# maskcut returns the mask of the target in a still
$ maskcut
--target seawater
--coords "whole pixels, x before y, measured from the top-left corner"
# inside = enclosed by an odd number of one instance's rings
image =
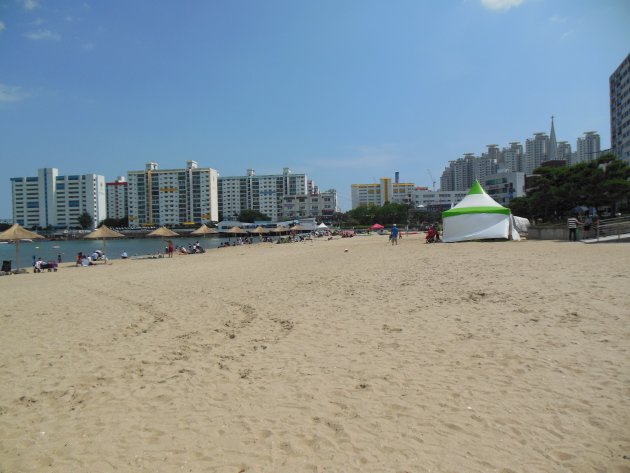
[[[79,251],[89,255],[95,250],[104,250],[103,240],[76,239],[59,241],[37,240],[30,242],[19,242],[19,268],[30,268],[33,263],[33,257],[37,258],[41,257],[43,261],[56,260],[60,254],[62,262],[75,262]],[[157,254],[165,252],[165,244],[164,240],[152,238],[122,238],[105,240],[105,252],[109,259],[119,259],[124,250],[131,257]],[[221,243],[229,241],[233,243],[237,241],[235,237],[229,238],[212,236],[204,238],[171,238],[175,246],[188,246],[197,242],[206,250],[216,249]],[[0,260],[12,260],[12,268],[16,269],[16,248],[14,243],[0,244]],[[254,236],[253,240],[256,244],[261,240]]]

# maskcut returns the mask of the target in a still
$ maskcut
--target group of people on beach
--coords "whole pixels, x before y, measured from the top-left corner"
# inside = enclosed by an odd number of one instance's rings
[[[107,263],[107,258],[103,251],[99,250],[95,250],[91,255],[84,254],[83,252],[78,252],[75,266],[87,267],[90,266],[95,265],[97,261],[102,261]]]

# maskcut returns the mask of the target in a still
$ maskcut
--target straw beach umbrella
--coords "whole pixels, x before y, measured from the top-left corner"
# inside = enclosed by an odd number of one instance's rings
[[[16,266],[18,272],[19,270],[19,248],[20,240],[25,239],[43,239],[44,237],[38,234],[25,229],[23,227],[16,223],[8,229],[0,234],[0,241],[14,241],[16,249]]]
[[[163,242],[164,241],[168,238],[179,236],[179,234],[163,226],[147,234],[147,237],[157,237],[162,238]],[[161,255],[162,251],[160,251]]]
[[[285,233],[289,231],[290,230],[286,227],[282,225],[278,225],[273,229],[271,229],[271,232],[276,233]]]
[[[263,238],[263,234],[264,235],[270,232],[266,229],[261,226],[258,226],[253,230],[249,233],[256,234],[258,234],[262,242]]]
[[[239,227],[235,226],[226,231],[226,233],[231,234],[238,235],[242,235],[247,234],[247,232]]]
[[[105,225],[102,226],[90,233],[84,236],[85,239],[101,239],[103,244],[103,251],[105,255],[107,255],[105,242],[107,238],[127,238],[124,234],[114,231]],[[105,259],[104,263],[106,264],[107,260]]]
[[[218,232],[216,229],[208,227],[205,223],[203,225],[191,233],[191,235],[202,235],[204,236],[210,234],[217,234]]]
[[[305,232],[309,230],[300,225],[295,225],[288,230],[292,231],[299,232]]]

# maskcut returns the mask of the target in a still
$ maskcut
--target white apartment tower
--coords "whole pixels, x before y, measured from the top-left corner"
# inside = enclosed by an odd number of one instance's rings
[[[601,150],[600,147],[600,135],[594,131],[584,132],[584,136],[577,139],[577,152],[576,163],[590,161],[597,159]]]
[[[523,147],[520,142],[511,142],[509,148],[503,148],[502,153],[502,160],[503,164],[499,167],[504,170],[515,172],[522,172],[523,166]]]
[[[525,150],[525,155],[523,171],[527,174],[533,174],[533,171],[539,167],[542,162],[546,161],[549,138],[544,132],[534,133],[534,139],[526,139]]]
[[[573,163],[572,149],[570,144],[565,141],[560,141],[557,145],[557,159],[566,161],[568,165]]]
[[[60,176],[57,168],[39,168],[37,176],[11,178],[12,194],[13,221],[27,227],[48,227],[69,229],[79,227],[77,218],[86,211],[93,219],[93,228],[97,227],[100,222],[107,217],[105,182],[104,176],[93,174]]]
[[[246,176],[238,176],[220,177],[218,181],[219,195],[219,212],[223,220],[231,220],[236,218],[242,210],[256,210],[268,216],[274,221],[278,221],[283,216],[283,200],[284,196],[308,195],[309,183],[306,174],[294,174],[288,167],[283,169],[282,174],[268,175],[256,175],[255,169],[248,169]],[[310,180],[310,188],[314,190],[315,184]]]
[[[115,181],[106,183],[107,209],[107,217],[111,219],[124,219],[128,214],[128,183],[124,176],[119,176]]]
[[[218,221],[218,172],[211,168],[199,168],[196,161],[186,161],[186,168],[180,169],[159,169],[157,163],[153,162],[147,163],[144,171],[128,171],[128,209],[129,225],[133,227],[163,225],[196,224]]]
[[[630,163],[630,53],[622,62],[609,78],[610,104],[611,150],[621,159]]]

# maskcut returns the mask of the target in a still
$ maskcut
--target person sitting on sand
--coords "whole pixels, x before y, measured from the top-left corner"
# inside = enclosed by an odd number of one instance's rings
[[[123,251],[121,255],[121,259],[127,259],[128,257],[128,255],[126,251]]]

